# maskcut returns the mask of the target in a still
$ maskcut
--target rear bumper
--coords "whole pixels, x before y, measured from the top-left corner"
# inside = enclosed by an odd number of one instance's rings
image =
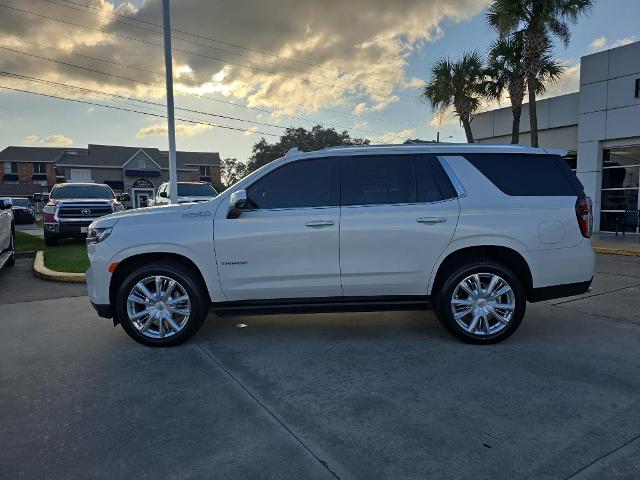
[[[592,279],[588,281],[543,287],[539,288],[534,288],[528,300],[531,302],[536,302],[579,295],[588,292],[591,287]]]
[[[109,319],[113,318],[113,313],[111,305],[107,304],[98,304],[91,302],[93,307],[96,311],[97,313],[100,317]]]

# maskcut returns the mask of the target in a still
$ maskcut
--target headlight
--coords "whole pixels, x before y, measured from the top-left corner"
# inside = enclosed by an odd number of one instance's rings
[[[88,230],[86,241],[87,244],[96,244],[106,239],[110,234],[112,230],[112,227],[104,228],[93,227]]]
[[[55,205],[46,205],[43,209],[43,214],[54,214],[56,209]]]
[[[124,205],[119,203],[118,204],[114,204],[114,212],[124,211],[125,209]]]

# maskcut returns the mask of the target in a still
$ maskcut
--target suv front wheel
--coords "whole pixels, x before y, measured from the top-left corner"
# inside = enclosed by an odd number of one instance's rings
[[[119,288],[116,299],[116,315],[127,334],[140,343],[150,346],[171,346],[180,344],[198,331],[207,316],[209,303],[208,297],[204,293],[204,287],[196,280],[197,276],[192,270],[178,263],[153,262],[138,268],[128,275]]]
[[[436,314],[441,323],[454,335],[467,343],[482,344],[496,343],[505,339],[515,332],[521,323],[525,314],[526,304],[525,292],[521,282],[515,274],[503,265],[488,261],[478,261],[452,269],[447,275],[435,297],[435,306]]]

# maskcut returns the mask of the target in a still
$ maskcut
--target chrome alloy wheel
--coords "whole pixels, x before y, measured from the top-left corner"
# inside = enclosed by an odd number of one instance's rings
[[[131,290],[127,299],[127,314],[133,326],[141,333],[150,338],[158,339],[170,337],[180,332],[186,325],[191,314],[191,302],[183,286],[175,280],[166,276],[154,275],[145,278],[137,283]]]
[[[503,330],[508,325],[514,314],[516,305],[514,292],[509,284],[501,277],[492,273],[476,273],[465,278],[455,287],[451,302],[451,310],[454,317],[459,326],[469,333],[478,336],[486,336],[493,335]]]

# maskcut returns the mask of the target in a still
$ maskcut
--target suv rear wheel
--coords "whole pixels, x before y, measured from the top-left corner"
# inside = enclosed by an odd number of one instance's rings
[[[125,279],[118,291],[116,299],[116,309],[117,317],[127,334],[140,343],[150,346],[171,346],[180,344],[198,331],[207,316],[209,303],[208,298],[204,294],[204,287],[198,282],[193,280],[196,276],[190,269],[178,263],[167,263],[155,262],[137,268]]]
[[[447,275],[435,299],[436,315],[443,325],[455,336],[468,343],[483,344],[496,343],[505,339],[515,332],[523,320],[526,307],[525,291],[518,277],[506,267],[488,260],[478,261],[452,269]]]

